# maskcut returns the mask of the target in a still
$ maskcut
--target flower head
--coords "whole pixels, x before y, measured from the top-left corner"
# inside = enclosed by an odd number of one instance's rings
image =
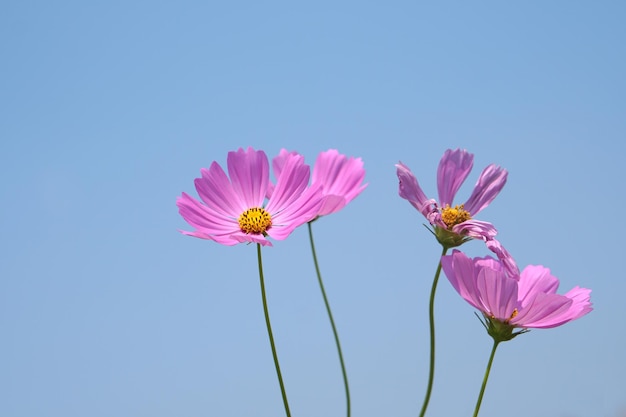
[[[469,198],[464,204],[452,205],[455,195],[471,171],[473,164],[473,155],[465,150],[453,150],[447,149],[441,159],[437,173],[437,185],[439,197],[439,203],[434,199],[429,199],[421,188],[416,178],[407,166],[400,162],[396,165],[399,182],[399,195],[410,202],[429,222],[433,228],[432,232],[442,246],[446,248],[451,248],[459,246],[471,239],[482,239],[490,250],[497,254],[498,258],[503,261],[510,273],[518,274],[519,270],[515,262],[500,242],[495,239],[497,232],[495,228],[491,223],[474,219],[475,215],[489,205],[505,185],[508,174],[506,170],[493,164],[487,166],[482,172]]]
[[[313,168],[312,181],[312,187],[320,186],[323,202],[318,212],[311,220],[321,216],[331,214],[340,210],[361,193],[369,184],[363,184],[365,172],[361,158],[348,157],[334,149],[319,153]],[[282,149],[272,162],[276,177],[281,174],[286,157],[295,153]],[[272,187],[271,185],[268,196],[272,194]]]
[[[490,257],[471,259],[457,249],[451,255],[443,256],[441,260],[443,270],[454,288],[467,302],[482,312],[485,317],[489,334],[499,341],[509,340],[519,334],[512,331],[516,328],[521,328],[523,332],[530,328],[552,328],[576,319],[592,311],[589,289],[577,287],[562,295],[556,293],[559,285],[559,280],[551,274],[549,269],[542,266],[527,266],[519,276],[512,276],[503,263]]]
[[[218,162],[213,162],[209,169],[201,169],[201,177],[194,181],[201,202],[185,193],[176,200],[180,215],[197,231],[180,231],[184,234],[204,239],[208,239],[224,245],[233,245],[244,242],[271,245],[268,236],[277,240],[283,240],[297,227],[309,221],[319,210],[322,203],[320,191],[322,186],[308,186],[310,174],[310,167],[304,163],[304,159],[301,155],[294,153],[286,155],[271,196],[265,204],[270,185],[269,176],[269,162],[265,153],[251,148],[245,150],[241,149],[228,153],[227,161],[228,177]]]
[[[426,195],[422,190],[416,178],[407,166],[400,162],[396,165],[399,182],[399,193],[401,197],[409,201],[417,210],[421,212],[435,229],[439,233],[451,243],[450,239],[454,237],[443,231],[448,231],[455,235],[490,240],[497,234],[496,230],[491,223],[475,220],[474,216],[490,204],[505,185],[508,173],[500,167],[493,164],[486,167],[481,174],[469,198],[464,204],[453,205],[453,200],[457,192],[471,171],[473,164],[473,155],[465,150],[453,150],[447,149],[440,161],[437,173],[437,185],[439,197],[439,203],[433,199],[428,199]],[[459,243],[448,247],[456,246],[463,243],[463,239],[457,239]]]

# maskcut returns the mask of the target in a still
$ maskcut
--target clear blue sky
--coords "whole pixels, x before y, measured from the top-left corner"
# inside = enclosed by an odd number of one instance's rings
[[[435,168],[445,148],[464,147],[475,154],[475,168],[458,198],[462,202],[484,166],[493,162],[509,169],[509,181],[500,196],[478,217],[495,223],[501,239],[521,265],[544,264],[560,279],[562,293],[577,285],[592,288],[593,313],[557,329],[533,331],[499,347],[480,416],[621,417],[626,415],[624,295],[623,253],[626,164],[626,4],[620,1],[430,2],[284,2],[24,1],[4,3],[0,17],[0,383],[0,415],[8,417],[281,416],[283,411],[263,319],[254,245],[227,247],[178,234],[187,225],[178,214],[174,199],[184,191],[194,194],[193,179],[214,160],[224,164],[228,150],[250,146],[275,154],[283,147],[301,152],[311,164],[320,151],[332,148],[364,159],[369,187],[345,209],[314,224],[320,262],[342,340],[351,384],[354,417],[416,416],[424,393],[428,361],[427,299],[440,248],[422,225],[424,219],[398,195],[394,165],[399,159],[411,167],[428,194],[435,197]],[[264,252],[267,289],[277,345],[294,417],[344,416],[343,388],[331,333],[315,278],[305,227]],[[443,278],[437,298],[438,360],[429,416],[471,416],[491,344],[472,310]],[[475,241],[463,247],[473,256],[487,254]]]

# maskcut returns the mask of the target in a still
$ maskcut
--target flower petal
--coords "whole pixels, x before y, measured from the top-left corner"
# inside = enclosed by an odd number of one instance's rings
[[[483,267],[479,272],[476,280],[479,293],[484,306],[483,311],[503,322],[510,319],[517,305],[517,298],[518,290],[517,281],[507,277],[500,271]]]
[[[262,207],[268,187],[269,177],[269,163],[266,154],[262,151],[256,151],[250,147],[245,151],[241,148],[235,152],[229,152],[227,159],[228,170],[234,192],[239,196],[247,209],[255,207]]]
[[[474,262],[462,252],[455,249],[451,255],[446,255],[441,258],[441,262],[442,268],[446,276],[454,288],[459,294],[464,299],[473,306],[481,311],[486,312],[476,284],[475,267]]]
[[[258,243],[264,246],[273,246],[271,242],[262,234],[247,234],[243,232],[239,231],[240,232],[234,233],[229,237],[236,243]]]
[[[217,162],[213,162],[208,170],[203,168],[201,171],[202,177],[198,178],[194,181],[198,194],[210,210],[218,212],[225,217],[238,218],[239,215],[248,208],[243,200],[235,193],[231,184],[226,174]]]
[[[559,284],[559,280],[550,273],[550,269],[544,267],[540,265],[529,265],[524,268],[520,275],[519,282],[519,298],[520,302],[523,307],[527,304],[528,300],[532,299],[536,294],[541,293],[556,294]]]
[[[509,277],[514,279],[519,280],[520,273],[519,268],[513,257],[510,254],[498,240],[494,239],[486,239],[485,243],[488,249],[495,253],[498,258],[504,267]]]
[[[453,226],[452,231],[458,234],[465,235],[473,238],[487,240],[493,239],[497,233],[497,231],[491,223],[473,219],[471,219]]]
[[[272,165],[274,176],[274,178],[278,178],[281,173],[288,155],[297,155],[298,153],[294,151],[287,151],[286,149],[282,148],[277,156],[272,159]],[[268,184],[268,189],[266,194],[266,198],[270,198],[273,193],[275,186],[270,180]]]
[[[463,207],[473,216],[489,205],[502,189],[506,183],[508,172],[502,168],[493,164],[491,164],[484,169],[475,185],[471,195]]]
[[[304,157],[298,153],[293,153],[286,156],[283,167],[277,180],[272,196],[267,203],[266,210],[274,217],[275,213],[279,213],[297,200],[307,187],[310,175],[310,167],[304,163]]]
[[[323,195],[327,198],[318,215],[325,215],[333,213],[341,209],[358,195],[366,188],[367,184],[362,185],[365,176],[365,172],[361,158],[348,157],[339,153],[335,148],[319,154],[314,165],[312,177],[312,184],[322,183],[323,187]]]
[[[297,227],[314,219],[319,211],[322,203],[321,190],[322,192],[321,183],[306,189],[304,193],[292,204],[276,214],[272,218],[272,225],[267,231],[268,235],[277,240],[282,240],[289,236]]]
[[[577,319],[592,311],[593,310],[592,305],[590,301],[590,296],[591,290],[586,288],[582,288],[578,286],[567,292],[564,296],[572,299],[572,304],[568,312],[564,317],[565,322]]]
[[[465,150],[458,149],[454,150],[446,150],[439,163],[437,174],[437,185],[440,205],[445,208],[448,205],[452,206],[453,199],[458,190],[469,174],[473,165],[473,155]]]
[[[399,196],[407,200],[419,211],[426,217],[437,210],[433,207],[436,203],[434,199],[428,199],[422,190],[417,180],[408,167],[401,162],[396,164],[397,172],[397,176],[399,180]]]
[[[206,239],[210,239],[222,244],[229,245],[234,244],[229,236],[233,233],[239,232],[239,226],[236,220],[224,217],[213,211],[210,211],[206,206],[184,192],[181,197],[178,198],[176,203],[179,208],[179,212],[186,221],[198,231],[196,232],[182,232],[185,234]]]
[[[569,318],[568,311],[573,302],[570,298],[557,294],[550,294],[538,293],[527,301],[527,305],[520,309],[518,316],[511,320],[511,324],[521,327],[528,328],[548,328],[555,327],[571,320]]]
[[[304,163],[304,159],[301,155],[293,153],[286,156],[272,196],[267,205],[266,209],[272,217],[272,226],[267,230],[267,234],[273,238],[279,240],[285,239],[295,228],[315,218],[322,204],[322,185],[318,184],[307,188],[310,172],[309,166]]]

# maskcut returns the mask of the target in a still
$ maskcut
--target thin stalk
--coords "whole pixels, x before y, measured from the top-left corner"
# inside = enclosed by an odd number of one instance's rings
[[[257,252],[260,282],[265,319],[273,357],[277,375],[280,387],[285,410],[287,417],[291,417],[287,397],[281,372],[273,336],[267,304],[262,263],[261,249],[261,245],[257,243]]]
[[[438,282],[442,267],[441,260],[441,256],[434,278],[430,294],[429,311],[430,341],[430,352],[429,375],[428,384],[423,404],[419,416],[424,417],[429,403],[433,385],[434,378],[435,356],[435,335],[434,312],[434,301]],[[448,248],[444,246],[442,252],[442,257],[447,253]]]
[[[318,262],[314,242],[311,221],[308,225],[309,236],[313,259],[318,280],[320,288],[326,308],[327,312],[334,336],[336,346],[339,358],[344,384],[346,399],[347,417],[350,417],[351,413],[350,392],[349,390],[348,379],[340,343],[338,334],[324,286]]]
[[[491,352],[487,366],[483,381],[477,402],[473,416],[473,417],[477,417],[479,412],[484,393],[487,383],[491,368],[497,347],[500,342],[494,339],[494,343]]]

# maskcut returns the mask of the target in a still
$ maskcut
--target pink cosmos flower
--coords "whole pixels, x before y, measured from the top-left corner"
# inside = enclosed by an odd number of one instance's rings
[[[487,247],[499,257],[511,274],[519,274],[519,270],[514,260],[499,241],[494,238],[497,233],[495,227],[490,223],[472,218],[490,204],[505,185],[508,174],[506,170],[494,164],[488,165],[482,172],[469,198],[464,204],[452,206],[453,199],[473,167],[473,154],[461,149],[452,150],[448,149],[441,158],[437,173],[437,185],[439,197],[439,203],[433,199],[429,199],[420,187],[416,178],[407,166],[400,162],[396,165],[399,182],[399,195],[410,202],[417,210],[421,212],[433,227],[433,233],[437,239],[444,247],[449,248],[459,246],[472,238],[484,240]]]
[[[320,216],[331,214],[340,210],[344,207],[364,190],[368,184],[363,184],[365,172],[361,158],[348,157],[333,148],[319,154],[314,164],[312,178],[312,187],[321,186],[323,202],[318,212],[311,220]],[[280,152],[273,160],[274,175],[280,175],[287,157],[296,152],[290,152],[282,148]],[[271,186],[269,196],[272,191]]]
[[[503,340],[508,340],[520,333],[512,333],[512,328],[552,328],[577,319],[593,310],[590,300],[591,289],[576,287],[562,295],[556,293],[560,281],[551,274],[549,269],[542,266],[527,266],[519,276],[511,276],[501,262],[489,257],[471,259],[458,250],[454,250],[452,255],[444,256],[441,261],[443,270],[454,288],[467,302],[482,312],[489,324],[488,331],[493,332]]]
[[[177,200],[180,214],[196,231],[180,231],[184,234],[204,239],[208,239],[228,246],[245,242],[272,246],[267,236],[280,241],[287,238],[295,228],[307,222],[318,213],[322,204],[321,185],[308,187],[310,167],[304,163],[304,158],[295,152],[285,156],[280,173],[277,178],[271,197],[264,205],[270,186],[268,158],[263,151],[256,151],[250,147],[245,151],[241,149],[228,153],[227,162],[229,178],[217,162],[213,162],[209,169],[201,169],[201,177],[195,180],[195,185],[202,202],[184,193]]]
[[[420,187],[416,178],[407,166],[400,162],[396,165],[399,182],[399,193],[401,197],[407,200],[419,211],[424,215],[431,225],[451,231],[456,234],[482,239],[492,239],[497,233],[493,225],[487,222],[476,220],[472,218],[489,205],[505,185],[508,173],[500,167],[493,164],[486,167],[481,174],[469,198],[464,204],[453,206],[453,200],[457,192],[471,171],[473,164],[473,155],[465,150],[453,150],[447,149],[440,161],[437,173],[437,185],[439,197],[439,204],[433,199],[428,199]]]

